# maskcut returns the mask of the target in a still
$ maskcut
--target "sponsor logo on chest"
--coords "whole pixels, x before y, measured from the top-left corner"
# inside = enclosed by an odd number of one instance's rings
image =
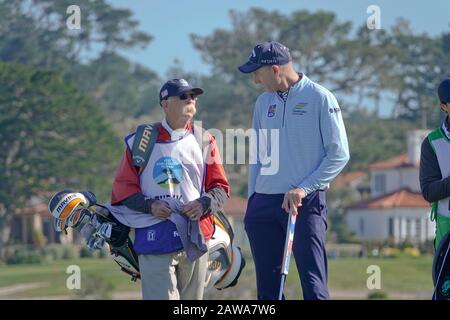
[[[295,115],[303,115],[307,113],[306,106],[309,104],[306,102],[300,102],[296,104],[295,104],[292,110],[292,114]]]

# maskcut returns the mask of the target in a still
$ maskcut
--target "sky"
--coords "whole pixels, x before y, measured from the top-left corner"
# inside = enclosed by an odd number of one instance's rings
[[[168,0],[108,0],[114,7],[129,8],[140,23],[139,29],[151,34],[155,39],[144,49],[125,50],[121,53],[131,60],[142,64],[157,72],[163,79],[169,67],[173,65],[175,59],[179,60],[184,70],[205,74],[209,73],[209,67],[202,60],[199,52],[194,49],[190,41],[190,33],[204,36],[212,34],[215,29],[232,29],[228,11],[232,9],[243,12],[252,7],[259,7],[268,10],[275,10],[288,15],[295,10],[308,10],[313,12],[319,10],[335,12],[339,21],[351,21],[355,27],[365,24],[368,17],[367,9],[371,4],[380,7],[381,17],[381,28],[388,28],[393,25],[397,18],[402,17],[410,21],[413,31],[417,33],[426,33],[430,35],[437,35],[445,31],[450,31],[450,0],[411,1],[401,0],[317,0],[311,1],[289,0],[268,1],[258,0]],[[251,48],[246,48],[250,54]]]

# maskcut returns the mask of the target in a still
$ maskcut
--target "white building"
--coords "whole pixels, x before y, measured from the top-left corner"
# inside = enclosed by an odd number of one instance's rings
[[[362,240],[386,240],[390,239],[397,243],[408,240],[415,244],[434,239],[435,233],[435,223],[430,220],[431,205],[423,199],[420,189],[419,176],[420,146],[429,131],[423,130],[418,130],[408,133],[408,153],[375,163],[369,166],[371,198],[352,205],[347,208],[347,222],[352,231],[356,233]]]

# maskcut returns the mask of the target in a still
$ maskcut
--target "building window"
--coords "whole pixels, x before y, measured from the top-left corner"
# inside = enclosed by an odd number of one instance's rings
[[[42,224],[43,233],[49,243],[54,241],[52,235],[52,230],[53,232],[51,220],[47,219],[43,219]]]
[[[416,219],[415,226],[415,235],[417,239],[418,240],[420,241],[422,237],[422,223],[421,219]]]
[[[18,243],[22,242],[22,216],[18,216],[20,217],[15,217],[13,218],[11,239],[15,242],[19,242]]]
[[[411,221],[410,219],[406,219],[406,238],[410,240],[411,238]]]
[[[359,225],[360,234],[363,235],[364,235],[364,230],[365,232],[364,227],[364,219],[362,218],[360,218]]]
[[[388,233],[389,237],[394,237],[394,218],[390,217],[392,218],[389,218],[388,223]]]
[[[374,185],[375,193],[380,194],[384,194],[386,191],[386,175],[384,174],[376,174],[374,177]]]

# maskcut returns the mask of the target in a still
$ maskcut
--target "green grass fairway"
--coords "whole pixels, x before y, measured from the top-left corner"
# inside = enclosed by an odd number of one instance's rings
[[[62,260],[46,265],[32,265],[4,266],[0,267],[0,287],[10,286],[19,284],[30,283],[47,283],[48,286],[37,288],[14,294],[13,297],[22,298],[34,298],[56,296],[74,296],[78,290],[69,290],[66,286],[66,282],[70,274],[66,273],[68,266],[73,265],[79,265],[81,273],[81,286],[92,280],[91,276],[99,277],[108,283],[111,283],[114,287],[114,291],[122,292],[139,291],[140,287],[139,282],[135,283],[129,280],[132,278],[122,272],[119,267],[111,258],[106,259],[88,259]],[[0,295],[3,300],[5,296]]]
[[[45,265],[0,266],[0,299],[23,298],[42,298],[47,299],[53,297],[64,299],[76,297],[77,290],[69,290],[66,286],[67,279],[70,275],[66,273],[67,267],[71,265],[78,265],[81,270],[81,286],[93,284],[93,277],[102,278],[96,282],[100,285],[107,283],[113,286],[113,298],[139,298],[140,288],[139,280],[135,283],[130,281],[130,277],[121,271],[112,259],[89,259],[63,260]],[[345,259],[329,260],[329,286],[332,299],[366,299],[370,291],[366,285],[368,277],[367,268],[372,265],[380,266],[381,275],[381,290],[386,293],[390,299],[430,299],[432,290],[431,270],[432,260],[431,255],[418,258],[405,257],[388,259]],[[220,291],[214,289],[205,294],[205,299],[256,299],[255,275],[253,261],[247,256],[247,264],[236,287]],[[285,291],[287,299],[301,299],[301,292],[295,264],[292,260]],[[17,285],[25,285],[27,284],[36,284],[28,288],[16,289]]]

